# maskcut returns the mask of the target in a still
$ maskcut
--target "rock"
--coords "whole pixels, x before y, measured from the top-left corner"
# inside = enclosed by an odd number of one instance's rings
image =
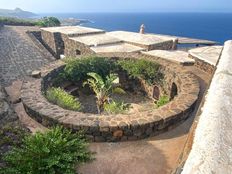
[[[101,136],[95,136],[94,139],[95,142],[104,142],[105,140],[105,138]]]
[[[8,113],[9,107],[8,103],[7,103],[4,101],[0,101],[0,120],[5,117]]]
[[[40,78],[41,76],[41,72],[36,70],[32,72],[31,75],[32,77],[36,78]]]
[[[123,135],[123,131],[121,130],[116,130],[113,134],[114,137],[122,137]]]
[[[5,88],[6,91],[9,97],[10,102],[14,104],[19,103],[21,100],[21,95],[22,81],[18,80],[16,81],[14,81],[11,86]]]

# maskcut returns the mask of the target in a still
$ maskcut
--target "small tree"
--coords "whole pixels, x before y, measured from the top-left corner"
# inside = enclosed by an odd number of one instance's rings
[[[53,17],[43,17],[43,18],[39,20],[36,24],[43,27],[49,27],[60,26],[61,23],[60,22],[57,18]]]
[[[92,89],[96,95],[97,101],[97,107],[99,115],[103,110],[104,108],[104,104],[109,103],[110,95],[115,91],[117,91],[119,94],[119,90],[122,94],[124,92],[123,89],[120,88],[113,85],[113,82],[117,79],[117,75],[115,74],[111,74],[107,76],[106,76],[105,80],[99,75],[96,73],[90,72],[92,73],[88,73],[88,77],[89,76],[92,78],[87,79],[87,81],[82,84],[84,85],[88,84]]]

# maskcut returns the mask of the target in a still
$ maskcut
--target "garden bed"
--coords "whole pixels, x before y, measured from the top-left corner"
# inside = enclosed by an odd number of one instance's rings
[[[153,62],[158,73],[162,73],[163,75],[152,74],[153,78],[151,82],[146,76],[135,76],[135,72],[132,76],[131,72],[123,73],[125,69],[118,71],[114,71],[118,73],[120,87],[126,91],[126,95],[111,95],[110,98],[117,101],[117,98],[130,105],[130,109],[117,113],[111,113],[102,112],[97,114],[96,109],[96,100],[93,92],[87,95],[79,90],[78,94],[72,96],[77,97],[79,102],[83,105],[84,109],[78,111],[68,110],[50,102],[45,98],[47,90],[53,87],[61,87],[64,83],[64,79],[58,78],[65,69],[69,70],[77,67],[58,61],[42,70],[42,78],[29,81],[24,83],[22,91],[22,99],[27,113],[45,126],[52,126],[57,124],[61,124],[75,131],[83,129],[88,137],[93,141],[119,141],[134,140],[156,135],[177,125],[187,118],[193,110],[196,101],[198,97],[199,89],[199,84],[196,78],[191,74],[183,72],[178,69],[173,70]],[[79,87],[87,79],[80,73],[70,73],[71,80],[67,75],[65,79]],[[168,96],[169,102],[160,102],[159,108],[155,107],[154,101],[159,100],[164,94]],[[106,58],[112,61],[122,60],[120,57],[112,59]],[[98,64],[101,71],[103,65]],[[132,59],[137,61],[137,56]],[[111,67],[107,69],[112,70]],[[92,68],[90,72],[94,70]]]

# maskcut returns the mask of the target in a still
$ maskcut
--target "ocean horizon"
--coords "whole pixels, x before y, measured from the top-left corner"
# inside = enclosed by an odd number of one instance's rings
[[[53,16],[57,17],[61,19],[66,18],[71,18],[84,19],[90,21],[82,24],[83,26],[92,27],[103,29],[107,31],[122,30],[138,32],[141,24],[145,24],[146,28],[146,33],[166,34],[171,35],[189,37],[195,38],[204,39],[215,41],[222,44],[227,40],[232,39],[232,13],[44,13],[38,15],[43,16]]]

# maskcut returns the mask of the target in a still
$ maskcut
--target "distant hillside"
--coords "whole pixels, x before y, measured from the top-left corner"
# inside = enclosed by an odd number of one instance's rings
[[[25,11],[23,11],[23,10],[19,8],[15,8],[14,10],[4,9],[0,9],[0,16],[12,17],[23,18],[27,18],[37,16],[37,15],[31,12]]]

